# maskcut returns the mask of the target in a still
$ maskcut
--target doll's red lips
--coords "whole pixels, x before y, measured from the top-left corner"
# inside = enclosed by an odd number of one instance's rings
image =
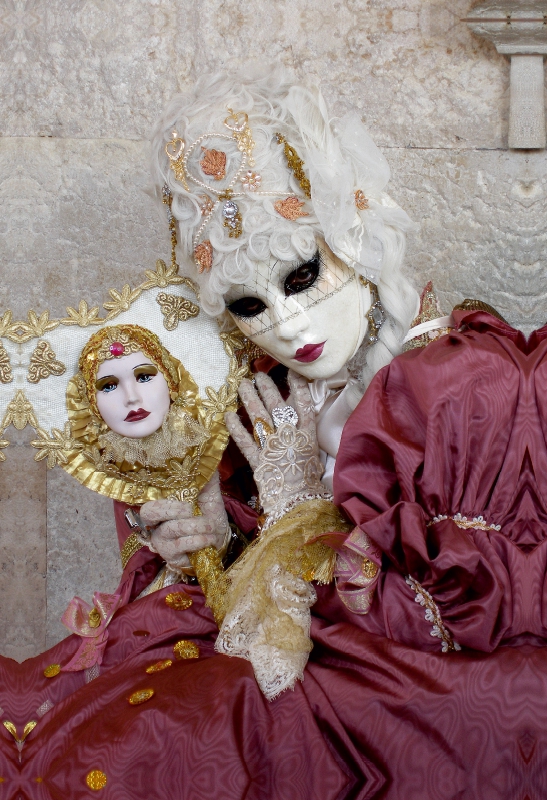
[[[126,417],[124,421],[129,422],[138,421],[144,419],[149,416],[151,412],[145,410],[145,409],[140,408],[136,411],[130,411]]]
[[[310,344],[298,349],[293,359],[304,363],[314,362],[321,355],[326,341],[316,344]]]

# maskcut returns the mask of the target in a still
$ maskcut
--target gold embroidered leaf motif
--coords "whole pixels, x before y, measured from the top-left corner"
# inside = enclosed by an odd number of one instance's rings
[[[151,699],[155,695],[155,690],[151,688],[147,688],[138,690],[131,694],[127,701],[132,705],[139,705]]]
[[[4,726],[14,738],[18,741],[17,731],[15,725],[10,721],[5,720],[7,721],[3,721]]]
[[[199,649],[196,644],[188,640],[179,640],[173,647],[173,651],[176,659],[181,660],[199,658]]]
[[[0,336],[5,336],[8,334],[12,321],[12,312],[8,310],[5,312],[0,320]]]
[[[23,343],[33,338],[42,336],[47,332],[56,328],[60,324],[60,320],[50,320],[48,311],[43,312],[39,317],[33,310],[29,310],[27,317],[28,321],[16,321],[11,324],[6,334],[7,338],[18,343]]]
[[[0,450],[8,447],[10,443],[8,440],[0,439]],[[4,453],[0,452],[0,462],[5,461],[6,457]]]
[[[302,209],[304,202],[299,200],[296,196],[290,196],[282,200],[276,201],[274,205],[275,210],[283,217],[288,220],[293,221],[301,217],[310,215]]]
[[[164,326],[167,330],[171,331],[176,329],[180,321],[185,321],[190,318],[196,317],[199,313],[199,306],[184,297],[176,296],[162,292],[157,295],[156,301],[160,306],[161,312],[164,317]]]
[[[103,321],[99,316],[100,311],[99,306],[94,306],[90,310],[86,301],[82,300],[79,304],[78,311],[71,307],[67,307],[67,311],[68,317],[61,320],[61,323],[68,326],[71,325],[77,325],[81,327],[86,327],[90,325],[98,325]]]
[[[37,721],[32,720],[28,722],[27,722],[24,727],[22,739],[24,741],[28,735],[33,731],[37,724]]]
[[[124,311],[128,311],[131,305],[140,295],[142,291],[141,287],[131,290],[129,283],[123,286],[121,293],[114,289],[110,289],[109,292],[113,302],[105,302],[103,306],[108,313],[105,319],[107,321],[113,318]]]
[[[37,427],[37,433],[40,438],[30,442],[31,446],[39,450],[33,460],[40,461],[47,458],[47,464],[48,468],[52,468],[59,464],[66,464],[71,453],[77,450],[82,450],[83,444],[76,441],[72,438],[70,423],[67,422],[63,432],[55,428],[52,429],[52,434],[51,438],[45,430]]]
[[[38,424],[30,402],[25,396],[22,390],[18,390],[13,400],[8,405],[1,427],[4,431],[11,423],[18,430],[23,430],[28,423],[33,427],[37,428]]]
[[[223,179],[226,174],[226,155],[224,152],[213,149],[209,149],[202,147],[203,157],[200,162],[201,169],[206,175],[211,176],[218,181]]]
[[[29,369],[27,375],[27,381],[34,384],[53,375],[58,376],[62,375],[66,370],[65,365],[56,359],[56,356],[50,344],[45,340],[40,340],[36,346],[31,356]]]
[[[8,353],[4,347],[0,341],[0,383],[7,383],[12,382],[13,378],[11,370],[11,365]]]
[[[168,267],[162,259],[156,260],[156,271],[145,270],[145,274],[148,280],[141,284],[141,289],[146,289],[156,287],[161,288],[165,288],[169,285],[185,284],[195,290],[195,286],[192,281],[188,278],[178,275],[178,264]]]

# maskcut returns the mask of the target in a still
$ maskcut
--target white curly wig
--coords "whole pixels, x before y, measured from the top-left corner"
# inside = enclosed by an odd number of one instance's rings
[[[315,254],[317,237],[323,237],[332,251],[359,274],[375,283],[388,318],[380,330],[379,341],[366,349],[361,380],[367,386],[375,372],[400,352],[401,342],[418,308],[418,295],[401,273],[406,233],[413,225],[404,211],[383,191],[390,177],[389,166],[355,113],[331,122],[321,92],[294,85],[282,68],[265,71],[248,70],[235,74],[218,73],[201,77],[189,93],[173,97],[156,125],[152,141],[153,174],[159,190],[166,183],[173,196],[172,211],[178,225],[180,248],[186,262],[193,263],[195,246],[206,239],[211,243],[213,258],[211,270],[191,273],[200,288],[202,306],[206,312],[217,317],[225,311],[224,296],[233,284],[249,283],[257,262],[268,260],[271,256],[289,262],[310,260]],[[227,188],[241,165],[242,155],[225,124],[229,109],[247,114],[255,145],[253,171],[262,177],[258,191],[244,191],[239,183],[232,188],[242,221],[242,235],[230,239],[219,205],[203,230],[202,204],[205,195],[216,201],[217,197],[206,192],[208,186],[221,191]],[[172,139],[174,128],[188,149],[200,138],[187,161],[187,168],[203,185],[187,180],[187,188],[176,178],[164,149]],[[203,144],[226,153],[226,178],[219,180],[202,174],[199,164]],[[280,133],[302,159],[311,187],[311,200],[307,199],[299,181],[288,166],[283,146],[276,136]],[[281,217],[273,203],[293,195],[304,201],[307,214],[293,221]],[[362,190],[369,205],[360,211],[355,205],[355,191]]]

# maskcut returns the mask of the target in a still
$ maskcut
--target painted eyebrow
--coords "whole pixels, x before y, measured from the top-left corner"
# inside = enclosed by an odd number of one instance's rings
[[[151,362],[145,362],[145,363],[137,365],[133,368],[133,371],[140,368],[141,367],[153,367],[156,369],[158,369],[158,367],[154,364]]]

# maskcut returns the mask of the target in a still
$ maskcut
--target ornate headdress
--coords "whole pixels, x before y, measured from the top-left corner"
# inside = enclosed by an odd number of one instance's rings
[[[158,336],[151,331],[140,326],[127,324],[123,325],[105,327],[93,334],[83,349],[79,361],[79,367],[85,382],[90,405],[96,415],[100,416],[96,403],[96,393],[95,386],[98,367],[105,361],[123,357],[135,352],[142,352],[152,360],[164,376],[168,384],[172,401],[178,396],[180,378],[178,368],[179,362],[171,356],[162,344]]]
[[[179,223],[181,245],[187,257],[196,263],[202,302],[208,313],[219,314],[224,309],[223,295],[233,283],[245,284],[253,273],[253,264],[273,257],[290,262],[308,260],[315,254],[315,239],[322,236],[332,251],[365,278],[377,282],[381,275],[387,225],[401,232],[412,226],[408,216],[383,192],[390,175],[387,162],[369,137],[356,113],[348,115],[332,126],[321,93],[290,85],[281,69],[262,75],[210,76],[201,78],[191,94],[173,100],[159,123],[153,145],[157,176],[173,195],[173,213]]]

